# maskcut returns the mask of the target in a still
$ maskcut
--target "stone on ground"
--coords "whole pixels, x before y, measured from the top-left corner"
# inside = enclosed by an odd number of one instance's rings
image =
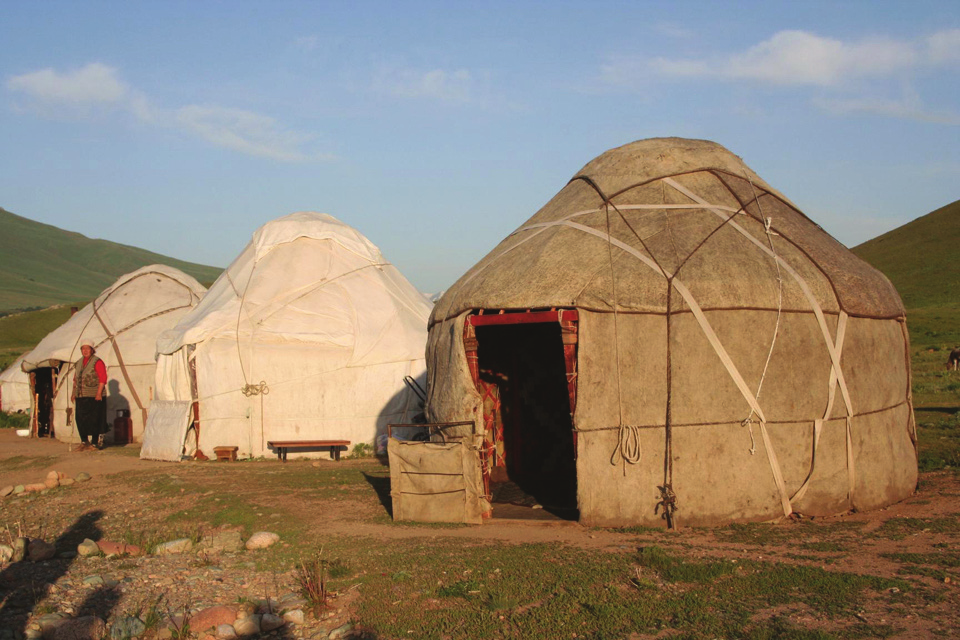
[[[46,484],[42,483],[33,483],[24,485],[24,492],[29,493],[37,493],[42,491],[47,488]]]
[[[116,620],[111,626],[110,635],[111,640],[128,640],[142,636],[146,631],[146,625],[138,617],[130,616],[123,616]]]
[[[75,480],[72,478],[66,477],[68,478],[62,478],[60,481],[60,485],[63,486],[69,486],[75,483]]]
[[[183,538],[159,544],[155,549],[154,553],[157,555],[166,555],[184,553],[191,551],[193,547],[193,542],[187,538]]]
[[[331,631],[328,637],[331,640],[336,640],[344,637],[352,631],[352,624],[348,623]]]
[[[86,472],[81,472],[76,475],[75,480],[78,482],[84,482],[90,480],[91,478],[90,474]]]
[[[27,555],[29,540],[24,537],[19,537],[14,540],[12,545],[13,551],[11,559],[14,562],[19,562],[25,559]]]
[[[14,485],[9,485],[0,489],[0,497],[5,497],[11,495],[14,491]]]
[[[39,539],[34,539],[29,542],[27,550],[27,558],[33,562],[40,562],[51,559],[56,555],[56,551],[54,545]]]
[[[81,557],[87,557],[99,555],[100,551],[98,543],[90,539],[86,539],[78,545],[77,552]]]
[[[0,544],[0,564],[10,561],[12,557],[14,552],[13,547],[4,544]]]
[[[97,545],[100,551],[105,555],[124,555],[137,556],[141,555],[142,551],[138,546],[102,540],[97,542]]]
[[[233,626],[238,636],[254,636],[260,634],[261,632],[260,622],[261,616],[254,614],[234,621]]]
[[[269,547],[278,542],[280,538],[278,534],[270,532],[261,531],[253,534],[246,542],[246,548],[249,550],[264,549]]]
[[[271,614],[263,614],[260,622],[261,632],[266,633],[279,628],[285,625],[285,621],[277,615]]]
[[[282,617],[286,622],[297,625],[302,625],[305,619],[304,612],[300,609],[294,609],[284,613]]]
[[[220,605],[207,608],[199,612],[188,620],[191,632],[195,633],[215,628],[222,624],[230,625],[236,618],[236,608],[224,605]]]
[[[216,637],[222,640],[230,640],[237,638],[237,634],[234,628],[231,624],[221,624],[217,626],[216,633]]]

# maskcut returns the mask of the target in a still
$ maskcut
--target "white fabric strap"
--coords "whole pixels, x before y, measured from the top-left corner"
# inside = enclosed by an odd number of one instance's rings
[[[827,406],[821,419],[815,420],[810,470],[802,485],[792,497],[793,502],[799,500],[805,495],[810,483],[815,469],[818,446],[824,422],[828,420],[832,412],[836,394],[836,390],[838,377],[835,368],[831,367],[829,382],[828,401]],[[836,343],[835,347],[839,357],[842,353],[848,316],[845,312],[841,312],[838,321]],[[848,470],[852,462],[848,455]],[[848,418],[848,429],[849,427],[849,416]]]
[[[800,287],[811,306],[819,324],[829,356],[836,373],[848,415],[854,415],[853,405],[848,392],[844,376],[839,364],[839,358],[830,335],[821,307],[806,282],[790,265],[737,223],[731,220],[718,209],[710,207],[704,200],[669,177],[661,180],[680,192],[697,202],[704,205],[721,218],[729,221],[729,225],[754,244],[782,266],[794,279]]]

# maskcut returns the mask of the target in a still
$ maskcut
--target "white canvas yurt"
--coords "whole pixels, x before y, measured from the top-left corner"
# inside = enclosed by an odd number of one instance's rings
[[[199,453],[212,458],[216,447],[236,447],[239,458],[272,455],[271,441],[341,440],[372,445],[387,423],[409,421],[419,409],[417,397],[405,385],[404,378],[422,379],[425,371],[424,352],[430,305],[364,235],[329,215],[301,211],[269,222],[255,232],[250,243],[214,284],[200,305],[158,340],[157,396],[165,408],[152,416],[141,457],[171,461]],[[300,455],[325,456],[331,452],[319,447]]]
[[[0,410],[9,413],[28,412],[32,406],[29,375],[20,368],[26,354],[25,353],[0,374]]]
[[[206,290],[194,278],[174,268],[163,265],[149,265],[123,276],[61,326],[46,336],[23,360],[22,371],[33,374],[33,391],[38,397],[36,422],[38,435],[53,435],[61,441],[79,442],[70,396],[75,363],[81,358],[80,344],[85,338],[93,341],[97,355],[107,367],[107,421],[111,424],[119,417],[129,417],[129,433],[123,434],[125,440],[140,441],[154,392],[156,338],[159,334],[175,325],[185,313],[197,305]]]
[[[917,481],[916,431],[912,411],[909,346],[904,307],[890,280],[845,248],[723,146],[708,141],[667,138],[638,141],[606,152],[588,163],[550,200],[448,289],[434,307],[429,329],[427,418],[435,422],[467,421],[478,432],[465,443],[389,443],[403,471],[393,488],[394,514],[407,519],[480,521],[481,515],[495,513],[499,489],[512,483],[547,509],[592,526],[714,525],[732,522],[772,520],[794,514],[820,516],[883,507],[912,495]],[[463,470],[452,480],[454,464]],[[439,462],[429,469],[428,455]]]

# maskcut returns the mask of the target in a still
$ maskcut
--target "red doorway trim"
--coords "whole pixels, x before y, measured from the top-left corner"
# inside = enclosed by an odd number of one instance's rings
[[[537,323],[559,322],[561,318],[566,321],[578,321],[578,313],[576,309],[563,309],[557,310],[529,312],[505,312],[471,315],[467,317],[467,322],[473,326]]]

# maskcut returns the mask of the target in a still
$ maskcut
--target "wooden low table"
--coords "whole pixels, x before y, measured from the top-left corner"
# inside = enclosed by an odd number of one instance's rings
[[[349,447],[351,441],[345,440],[304,440],[300,441],[268,441],[268,446],[274,449],[282,462],[286,462],[288,449],[302,449],[329,448],[332,455],[336,461],[340,461],[340,447]]]
[[[214,452],[218,461],[236,461],[238,448],[237,446],[221,446],[219,447],[214,447]]]

